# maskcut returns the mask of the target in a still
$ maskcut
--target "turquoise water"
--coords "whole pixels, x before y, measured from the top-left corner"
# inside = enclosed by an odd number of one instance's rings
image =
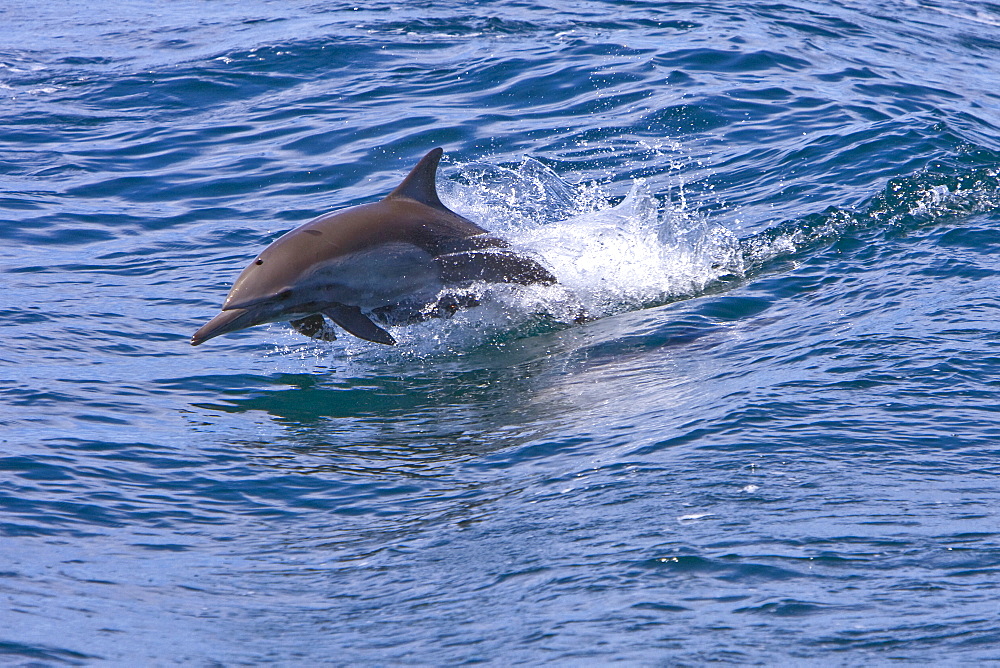
[[[1000,405],[1000,9],[995,3],[912,0],[765,3],[526,0],[491,2],[256,2],[5,4],[0,59],[0,329],[0,653],[12,665],[162,664],[445,665],[462,663],[587,665],[981,663],[1000,660],[1000,485],[997,478]],[[561,279],[556,288],[480,288],[484,304],[447,320],[393,328],[397,348],[355,340],[313,342],[276,323],[189,346],[190,335],[216,313],[237,273],[272,239],[323,212],[380,198],[435,145],[446,148],[438,185],[447,204],[536,258]],[[573,325],[573,304],[583,304],[597,320]]]

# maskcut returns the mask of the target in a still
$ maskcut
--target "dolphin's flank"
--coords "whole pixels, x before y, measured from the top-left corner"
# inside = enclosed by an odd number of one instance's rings
[[[288,321],[301,334],[328,341],[337,337],[327,318],[352,335],[377,343],[396,344],[392,336],[370,318],[374,312],[382,322],[399,322],[402,313],[450,314],[459,306],[475,306],[475,300],[447,294],[447,288],[461,288],[475,281],[523,284],[553,284],[557,278],[534,260],[514,252],[506,242],[445,207],[439,199],[435,184],[437,167],[443,152],[439,147],[426,154],[401,183],[381,201],[326,214],[282,236],[261,252],[237,278],[223,305],[222,312],[193,334],[191,345],[198,345],[214,337],[269,322]]]

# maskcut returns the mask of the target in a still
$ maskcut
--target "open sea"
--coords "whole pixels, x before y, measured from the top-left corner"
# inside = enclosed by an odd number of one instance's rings
[[[978,0],[501,0],[474,3],[455,0],[218,0],[51,2],[1,0],[0,62],[0,663],[7,665],[638,665],[978,665],[1000,663],[1000,4]],[[483,303],[452,318],[392,328],[395,348],[344,336],[332,343],[306,339],[283,324],[264,325],[190,347],[189,337],[218,311],[233,280],[267,243],[319,214],[384,197],[427,150],[446,150],[437,182],[444,202],[537,260],[561,279],[557,286],[477,286]],[[580,304],[595,319],[573,323]]]

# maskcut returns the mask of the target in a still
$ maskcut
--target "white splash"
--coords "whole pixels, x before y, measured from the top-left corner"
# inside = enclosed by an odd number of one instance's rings
[[[528,159],[515,169],[475,164],[461,167],[456,180],[445,181],[441,190],[447,205],[508,240],[515,248],[536,258],[559,278],[559,286],[515,290],[506,296],[514,308],[540,309],[560,321],[578,316],[580,305],[590,317],[599,317],[659,304],[698,293],[723,275],[742,272],[738,240],[728,229],[711,223],[687,204],[681,188],[674,199],[653,197],[645,180],[636,180],[626,198],[613,206],[597,184],[571,186],[539,162]],[[576,303],[576,310],[566,305]]]

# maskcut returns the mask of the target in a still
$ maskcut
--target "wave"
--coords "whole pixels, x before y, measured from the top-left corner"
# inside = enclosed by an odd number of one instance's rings
[[[535,256],[560,279],[557,286],[477,286],[474,290],[484,307],[458,315],[451,323],[425,323],[417,334],[401,332],[402,340],[433,340],[435,345],[537,333],[540,327],[569,327],[582,309],[594,319],[733,289],[760,275],[800,261],[845,238],[866,238],[872,234],[898,234],[925,226],[947,224],[973,216],[1000,210],[1000,170],[995,166],[935,165],[912,175],[893,179],[858,209],[831,207],[822,212],[782,222],[742,237],[689,199],[682,185],[667,193],[653,195],[648,180],[636,179],[626,197],[615,203],[597,182],[572,186],[539,161],[530,158],[511,168],[474,162],[457,166],[452,177],[441,184],[442,198],[452,208],[507,238],[519,250]]]

